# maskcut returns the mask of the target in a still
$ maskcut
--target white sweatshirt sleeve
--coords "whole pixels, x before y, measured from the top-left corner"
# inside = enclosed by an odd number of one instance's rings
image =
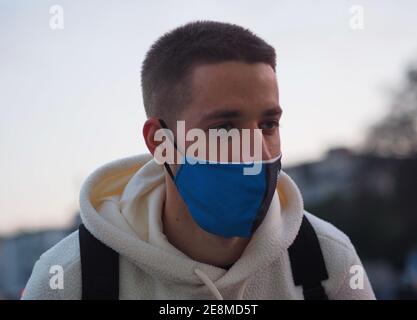
[[[76,231],[65,238],[40,256],[39,260],[35,264],[31,275],[26,285],[21,298],[23,300],[61,300],[80,299],[81,295],[81,269],[79,253],[78,235],[78,231]]]

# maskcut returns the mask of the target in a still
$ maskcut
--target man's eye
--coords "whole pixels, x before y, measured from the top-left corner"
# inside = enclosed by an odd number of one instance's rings
[[[267,122],[263,122],[260,126],[260,129],[265,130],[272,130],[279,127],[280,126],[278,121],[265,121]]]

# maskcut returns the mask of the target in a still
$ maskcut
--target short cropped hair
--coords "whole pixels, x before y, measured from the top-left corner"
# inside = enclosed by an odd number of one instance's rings
[[[274,48],[249,30],[234,24],[209,21],[195,21],[181,26],[161,36],[151,47],[147,53],[142,66],[141,75],[141,81],[144,107],[147,116],[162,118],[168,121],[175,120],[192,97],[191,87],[189,80],[192,69],[196,65],[236,61],[251,63],[263,62],[271,66],[275,72],[276,62],[276,56]]]

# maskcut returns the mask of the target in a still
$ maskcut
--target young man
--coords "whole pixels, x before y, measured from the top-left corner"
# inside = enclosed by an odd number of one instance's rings
[[[149,50],[142,67],[142,88],[144,104],[148,118],[143,127],[143,135],[150,153],[115,161],[99,168],[88,177],[80,191],[80,209],[83,226],[43,254],[36,263],[23,295],[23,299],[278,299],[375,299],[374,294],[360,260],[348,237],[330,224],[304,211],[300,192],[290,177],[280,170],[281,149],[279,127],[281,112],[275,69],[275,51],[271,46],[248,30],[232,24],[203,21],[184,25],[162,36]],[[211,129],[261,129],[262,156],[260,175],[245,176],[238,172],[242,161],[211,164],[160,163],[155,155],[163,142],[157,136],[158,129],[171,128],[177,152],[193,144],[188,140],[180,145],[181,139],[177,132],[179,120],[183,120],[185,134],[196,128],[206,133]],[[62,267],[62,285],[51,285],[53,265]]]

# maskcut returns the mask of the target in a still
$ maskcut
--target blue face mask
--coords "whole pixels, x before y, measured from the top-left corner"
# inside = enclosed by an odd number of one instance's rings
[[[265,217],[275,191],[278,177],[281,169],[281,156],[265,161],[246,163],[225,163],[221,162],[211,163],[199,163],[197,159],[184,155],[183,161],[174,176],[168,164],[164,164],[195,222],[206,231],[226,238],[235,237],[241,237],[248,238],[252,236]],[[252,175],[244,175],[244,168],[251,169],[255,165],[259,165],[258,174]],[[160,120],[162,127],[167,129],[166,125],[163,120]]]

